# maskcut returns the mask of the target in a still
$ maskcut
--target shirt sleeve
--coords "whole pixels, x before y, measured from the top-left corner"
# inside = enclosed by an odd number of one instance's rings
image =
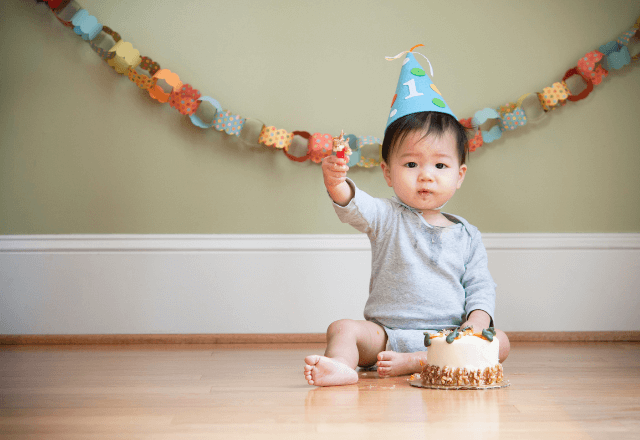
[[[474,234],[472,234],[469,255],[462,280],[462,285],[465,291],[465,310],[467,318],[471,312],[478,309],[486,312],[491,317],[491,326],[493,326],[495,307],[496,289],[496,285],[488,269],[488,259],[486,250],[482,242],[480,232],[476,230]]]
[[[365,233],[370,236],[378,236],[383,228],[383,224],[392,209],[390,202],[388,200],[375,198],[358,188],[351,179],[347,178],[347,182],[353,190],[354,196],[348,204],[344,207],[339,205],[334,202],[333,205],[337,215],[342,222],[349,224],[359,231]]]

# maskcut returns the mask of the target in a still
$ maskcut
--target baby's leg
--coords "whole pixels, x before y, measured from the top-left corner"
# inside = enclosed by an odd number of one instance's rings
[[[327,331],[327,347],[324,356],[312,355],[305,358],[305,377],[310,385],[324,386],[352,384],[358,382],[358,376],[355,370],[356,366],[370,366],[376,364],[377,354],[385,348],[386,340],[386,333],[382,327],[374,323],[367,321],[340,320],[331,324]]]
[[[378,356],[377,369],[379,376],[384,377],[399,376],[412,374],[421,372],[422,368],[426,363],[427,356],[427,352],[400,353],[392,351],[382,351]]]
[[[500,363],[504,362],[507,358],[509,354],[510,348],[510,344],[509,340],[507,336],[502,330],[496,329],[496,335],[499,341],[499,361]]]

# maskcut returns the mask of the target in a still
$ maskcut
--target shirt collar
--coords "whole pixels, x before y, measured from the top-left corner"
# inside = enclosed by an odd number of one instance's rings
[[[416,214],[422,215],[422,211],[416,209],[406,204],[400,200],[397,196],[393,196],[393,200],[394,200],[400,205],[407,209]]]
[[[400,200],[397,196],[393,196],[392,199],[400,205],[418,216],[426,226],[433,229],[435,227],[426,221],[422,215],[422,211],[421,211],[406,204]],[[448,215],[443,213],[443,215],[447,216]],[[461,222],[457,221],[456,224]]]

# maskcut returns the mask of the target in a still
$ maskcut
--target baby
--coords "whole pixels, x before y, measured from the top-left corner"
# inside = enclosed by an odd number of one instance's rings
[[[324,182],[340,220],[367,234],[372,246],[372,270],[369,296],[364,311],[365,320],[340,320],[332,323],[327,329],[327,345],[324,356],[312,355],[305,358],[304,376],[310,385],[323,386],[355,384],[358,380],[357,367],[370,367],[376,365],[380,378],[418,373],[426,362],[424,331],[471,326],[477,331],[492,326],[495,306],[495,285],[487,267],[487,255],[478,230],[463,218],[441,212],[442,208],[461,186],[466,174],[466,131],[453,115],[437,111],[418,111],[400,117],[389,124],[385,132],[382,149],[382,170],[385,180],[395,193],[394,199],[380,199],[372,197],[360,189],[347,177],[348,159],[331,156],[324,159],[322,166]],[[509,340],[502,331],[496,330],[500,345],[500,362],[504,361],[509,354]]]

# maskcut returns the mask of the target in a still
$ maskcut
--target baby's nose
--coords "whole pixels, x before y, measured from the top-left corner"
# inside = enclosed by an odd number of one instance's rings
[[[427,167],[422,167],[419,174],[419,180],[423,181],[427,181],[432,180],[433,176],[431,172]]]

